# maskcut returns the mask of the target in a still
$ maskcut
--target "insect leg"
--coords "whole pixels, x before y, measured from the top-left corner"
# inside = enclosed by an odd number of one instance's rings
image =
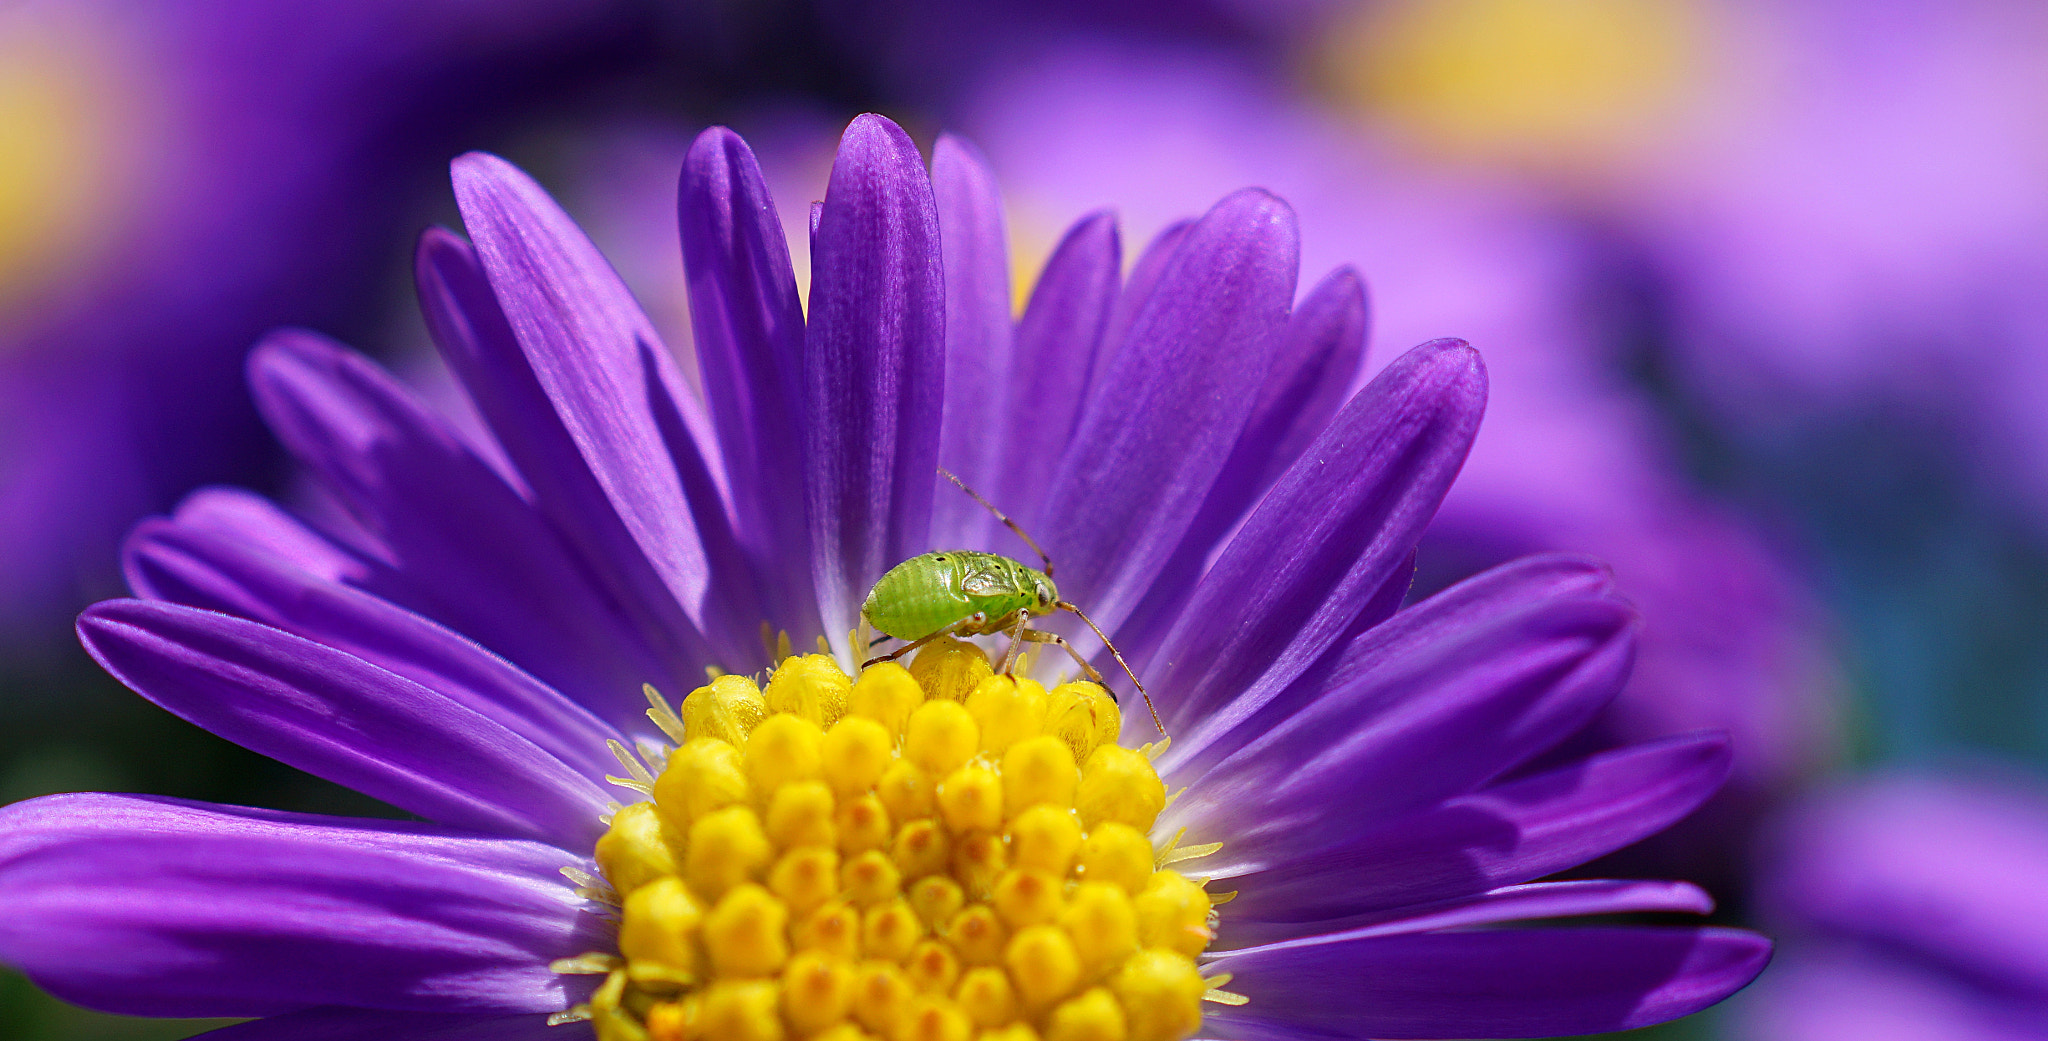
[[[1043,549],[1014,521],[968,486],[960,478],[943,468],[939,468],[938,473],[953,483],[989,511],[992,515],[1029,546],[1032,551],[1041,559],[1043,571],[1048,579],[1053,576],[1053,563]]]
[[[1017,659],[1022,645],[1026,640],[1023,634],[1028,631],[1029,615],[1019,610],[1016,621],[1009,629],[1010,641],[998,670],[999,675],[1010,675]]]
[[[1071,644],[1058,634],[1047,631],[1026,628],[1017,632],[1018,642],[1044,643],[1055,644],[1063,648],[1082,669],[1089,680],[1108,689],[1105,680],[1095,668],[1081,656]]]
[[[863,661],[860,667],[863,669],[882,662],[893,661],[940,637],[954,635],[963,628],[977,624],[977,616],[970,616],[909,643],[890,653]]]
[[[1147,692],[1131,668],[1114,645],[1096,624],[1088,616],[1072,603],[1062,600],[1052,605],[1057,609],[1070,611],[1081,618],[1102,642],[1129,677],[1145,702],[1160,733],[1165,736],[1163,725]]]

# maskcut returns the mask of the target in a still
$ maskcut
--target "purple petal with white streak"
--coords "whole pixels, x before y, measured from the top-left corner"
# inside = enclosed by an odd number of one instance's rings
[[[590,582],[588,571],[540,514],[406,389],[367,358],[311,334],[283,333],[260,345],[248,361],[252,387],[271,428],[344,502],[389,558],[358,583],[475,638],[626,730],[644,729],[639,684],[675,676],[678,663],[665,662],[643,635],[659,641],[662,634],[626,623],[614,601]]]
[[[588,848],[604,830],[599,818],[610,798],[604,788],[510,729],[453,699],[335,649],[247,620],[160,601],[114,600],[98,603],[81,615],[77,628],[88,653],[130,688],[179,716],[237,744],[440,823],[491,833],[535,838],[573,848]]]
[[[945,380],[939,463],[978,491],[997,488],[1010,388],[1014,343],[1008,249],[1001,200],[993,172],[980,152],[963,138],[942,134],[932,149],[931,177],[939,224],[945,291]],[[986,510],[946,482],[934,498],[932,532],[935,546],[985,546],[999,524]]]
[[[888,568],[928,549],[944,385],[945,303],[936,202],[915,146],[899,126],[877,115],[862,115],[849,125],[842,138],[814,235],[813,270],[805,358],[808,454],[804,473],[813,529],[814,572],[826,637],[838,645],[857,624],[860,600]]]
[[[1478,787],[1579,730],[1618,690],[1632,657],[1635,614],[1625,603],[1605,595],[1512,606],[1477,627],[1431,640],[1383,644],[1309,701],[1205,772],[1159,820],[1166,833],[1187,825],[1192,841],[1225,840],[1225,848],[1204,867],[1219,877],[1273,867],[1339,844],[1352,835]]]
[[[808,523],[800,474],[805,443],[803,389],[804,318],[783,228],[753,153],[732,130],[715,126],[698,136],[686,158],[679,190],[680,227],[696,356],[733,501],[736,531],[758,569],[775,579],[763,593],[772,623],[800,636],[820,632],[811,573]]]
[[[341,651],[429,688],[506,727],[597,783],[619,768],[605,742],[626,737],[580,706],[457,633],[379,597],[306,571],[249,543],[161,519],[149,519],[137,526],[124,546],[124,565],[132,587],[145,596],[243,617]]]
[[[1484,788],[1346,839],[1340,845],[1239,877],[1230,884],[1241,893],[1231,908],[1230,921],[1309,922],[1457,898],[1537,878],[1593,860],[1657,832],[1691,813],[1719,788],[1729,772],[1730,756],[1727,736],[1715,733],[1670,738],[1606,753],[1555,770]]]
[[[1113,214],[1102,211],[1083,217],[1065,235],[1045,265],[1016,330],[1014,376],[1011,383],[1003,461],[995,490],[1008,512],[1029,530],[1036,530],[1042,518],[1041,506],[1053,471],[1072,434],[1085,396],[1090,372],[1101,349],[1109,315],[1117,300],[1121,258],[1120,240]]]
[[[1249,188],[1225,198],[1187,232],[1099,382],[1092,381],[1079,423],[1049,488],[1042,540],[1059,566],[1062,592],[1114,632],[1171,555],[1203,500],[1258,398],[1294,292],[1299,247],[1295,217],[1284,201]]]
[[[1466,456],[1485,404],[1485,375],[1477,353],[1459,341],[1438,341],[1407,352],[1350,401],[1260,504],[1193,593],[1155,658],[1171,664],[1156,682],[1169,695],[1158,700],[1175,742],[1164,770],[1210,760],[1212,745],[1293,683],[1334,645],[1382,619],[1361,615],[1375,593],[1398,576]]]
[[[0,923],[0,957],[65,1000],[106,1011],[157,1016],[252,1016],[330,1005],[435,1012],[551,1013],[577,1000],[548,961],[611,946],[610,931],[558,872],[588,862],[544,844],[464,834],[429,825],[345,819],[207,805],[159,797],[73,794],[31,800],[0,810],[0,890],[9,912]]]
[[[605,562],[647,562],[658,588],[635,582],[635,594],[653,604],[664,594],[686,612],[727,667],[753,663],[763,652],[754,631],[760,612],[749,609],[753,586],[726,515],[721,482],[700,446],[715,443],[700,404],[624,284],[579,228],[536,183],[503,159],[473,152],[452,164],[455,194],[480,260],[524,359],[603,495],[602,503],[582,501],[587,490],[572,478],[563,489],[576,497],[552,509],[547,502],[559,489],[543,486],[543,476],[521,466],[548,514],[565,530],[593,540],[587,548]],[[563,511],[588,510],[586,523],[564,520]],[[628,581],[641,577],[638,567],[621,569]]]
[[[1770,941],[1751,933],[1728,929],[1579,928],[1575,929],[1509,929],[1382,936],[1330,935],[1231,952],[1206,964],[1205,972],[1233,972],[1229,988],[1250,998],[1247,1005],[1205,1012],[1209,1028],[1242,1041],[1294,1041],[1367,1037],[1393,1039],[1524,1038],[1624,1030],[1682,1017],[1723,999],[1755,978],[1770,958]]]
[[[1652,912],[1706,915],[1714,910],[1714,900],[1703,890],[1689,882],[1605,880],[1597,879],[1513,886],[1426,906],[1312,921],[1245,921],[1235,910],[1221,920],[1219,935],[1210,948],[1211,953],[1295,939],[1310,935],[1341,933],[1359,938],[1483,926],[1536,919]]]

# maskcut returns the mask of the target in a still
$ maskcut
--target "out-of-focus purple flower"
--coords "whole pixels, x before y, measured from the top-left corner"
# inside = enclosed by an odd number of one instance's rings
[[[118,587],[107,562],[128,524],[204,480],[258,480],[269,457],[240,386],[237,347],[284,320],[345,320],[338,305],[370,294],[381,266],[375,252],[410,214],[404,157],[447,153],[445,136],[482,108],[517,96],[537,73],[588,58],[616,30],[621,5],[604,0],[540,0],[511,4],[448,0],[353,0],[312,9],[258,2],[204,3],[92,0],[76,3],[9,3],[0,16],[0,379],[0,646],[21,652],[53,641],[78,606]]]
[[[2048,793],[2038,783],[2007,777],[1897,773],[1845,783],[1806,802],[1780,820],[1760,886],[1765,914],[1799,937],[1767,982],[1736,1005],[1735,1036],[1765,1041],[1883,1041],[1914,1039],[1953,1041],[2037,1041],[2048,1036]]]
[[[1039,56],[987,88],[968,123],[1008,172],[1012,210],[1029,215],[1116,201],[1138,228],[1163,226],[1229,183],[1258,183],[1282,193],[1304,214],[1304,255],[1310,268],[1356,257],[1373,284],[1373,337],[1383,355],[1446,327],[1483,346],[1497,378],[1485,428],[1423,546],[1425,573],[1443,580],[1531,551],[1589,552],[1609,562],[1645,620],[1636,675],[1601,723],[1613,739],[1632,740],[1696,728],[1725,728],[1735,739],[1735,782],[1698,827],[1667,832],[1663,870],[1709,871],[1718,881],[1741,868],[1741,840],[1761,803],[1831,759],[1837,743],[1832,677],[1817,606],[1755,530],[1684,483],[1650,405],[1611,366],[1587,310],[1590,260],[1573,230],[1545,215],[1541,200],[1484,175],[1406,166],[1223,63],[1196,53],[1096,46]]]
[[[1437,340],[1397,357],[1347,402],[1304,376],[1362,351],[1364,301],[1355,277],[1328,279],[1296,306],[1297,226],[1288,206],[1256,188],[1230,194],[1121,276],[1116,223],[1098,213],[1073,226],[1013,322],[1001,210],[991,173],[969,144],[942,137],[928,173],[906,134],[877,116],[849,126],[814,223],[809,308],[801,308],[779,218],[750,151],[728,130],[700,136],[684,167],[681,211],[701,400],[601,255],[537,185],[501,159],[472,154],[455,163],[456,194],[474,244],[435,230],[420,245],[420,296],[436,341],[488,428],[463,435],[368,359],[308,333],[278,333],[250,358],[251,381],[272,428],[354,516],[349,534],[327,534],[248,493],[207,490],[133,532],[124,563],[138,598],[96,604],[79,622],[88,649],[141,694],[214,732],[427,818],[424,824],[337,820],[106,794],[48,796],[0,812],[0,955],[65,998],[142,1015],[264,1015],[221,1038],[526,1036],[582,996],[554,971],[607,974],[582,1011],[606,1038],[778,1035],[787,1021],[938,1039],[1024,1017],[1039,1030],[1134,1038],[1515,1037],[1629,1028],[1691,1013],[1749,982],[1769,954],[1761,936],[1719,928],[1513,927],[1522,920],[1711,908],[1686,882],[1530,882],[1643,837],[1696,808],[1726,776],[1725,738],[1687,735],[1527,770],[1614,697],[1632,659],[1634,615],[1597,564],[1553,554],[1492,569],[1403,611],[1413,549],[1472,444],[1487,386],[1475,351]],[[1028,520],[1060,562],[1059,585],[1130,648],[1174,739],[1145,753],[1116,746],[1118,713],[1097,688],[997,678],[970,644],[847,678],[864,593],[889,566],[933,547],[990,542],[993,523],[935,500],[943,460]],[[608,769],[650,795],[602,822]],[[583,896],[624,902],[617,941]],[[764,628],[838,654],[779,654]],[[641,684],[694,690],[677,711]],[[1213,896],[1161,862],[1232,887]]]

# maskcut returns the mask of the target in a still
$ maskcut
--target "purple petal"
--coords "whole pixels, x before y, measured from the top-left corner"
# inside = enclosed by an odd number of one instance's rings
[[[1104,210],[1083,218],[1066,233],[1040,275],[1016,331],[1016,353],[1003,460],[996,488],[1006,509],[1030,531],[1040,525],[1042,501],[1053,471],[1072,434],[1086,392],[1089,373],[1100,350],[1108,316],[1117,299],[1121,251],[1114,215]]]
[[[1193,840],[1227,842],[1204,870],[1220,876],[1274,867],[1342,842],[1358,832],[1475,789],[1581,728],[1619,690],[1632,656],[1635,616],[1619,598],[1597,594],[1506,606],[1499,614],[1463,631],[1381,644],[1370,630],[1346,655],[1359,663],[1339,671],[1318,696],[1269,726],[1247,729],[1253,738],[1199,778],[1160,820],[1163,830],[1188,825]],[[1413,610],[1431,611],[1429,601]]]
[[[1292,921],[1245,921],[1236,909],[1222,918],[1219,936],[1211,951],[1284,941],[1308,935],[1341,933],[1359,938],[1460,928],[1470,928],[1537,919],[1652,912],[1709,915],[1715,906],[1707,892],[1688,882],[1606,880],[1602,879],[1533,884],[1509,887],[1424,907],[1357,915],[1336,919]]]
[[[881,116],[863,115],[852,121],[842,138],[815,235],[806,355],[808,456],[805,478],[813,528],[814,572],[827,639],[843,642],[857,623],[858,606],[873,583],[892,565],[933,548],[928,541],[944,386],[944,282],[941,274],[939,228],[932,188],[913,143],[899,127]]]
[[[1231,884],[1242,894],[1232,905],[1231,918],[1283,922],[1305,922],[1456,898],[1544,876],[1589,861],[1654,834],[1691,813],[1719,788],[1729,771],[1730,755],[1726,735],[1706,734],[1670,738],[1604,754],[1552,771],[1482,789],[1349,838],[1340,845],[1243,876]]]
[[[1498,930],[1363,937],[1342,934],[1287,942],[1225,955],[1205,965],[1205,971],[1234,973],[1229,989],[1249,997],[1247,1005],[1206,1014],[1208,1025],[1242,1041],[1300,1041],[1304,1038],[1525,1038],[1631,1029],[1678,1018],[1720,1001],[1751,981],[1769,960],[1771,942],[1752,933],[1728,929],[1585,928],[1581,929]]]
[[[294,567],[327,580],[363,583],[376,570],[376,566],[312,529],[262,495],[236,488],[202,488],[190,494],[177,505],[173,519],[179,526],[240,542],[289,563]],[[138,595],[155,596],[138,588]]]
[[[934,146],[931,166],[932,188],[937,208],[945,285],[945,383],[939,463],[978,490],[995,489],[1003,454],[1004,416],[1010,393],[1014,328],[1012,318],[1009,255],[1000,196],[988,162],[972,144],[954,135],[942,135]],[[979,505],[946,482],[933,502],[933,539],[940,546],[985,545],[999,524]]]
[[[273,1016],[211,1031],[197,1037],[210,1041],[589,1041],[594,1036],[587,1025],[550,1027],[544,1014],[508,1015],[446,1014],[326,1007]]]
[[[1172,764],[1200,762],[1211,745],[1295,681],[1332,646],[1382,619],[1361,615],[1377,591],[1398,576],[1466,456],[1484,407],[1485,377],[1477,353],[1458,341],[1439,341],[1412,350],[1397,360],[1354,398],[1266,497],[1197,587],[1156,657],[1172,667],[1158,678],[1164,717],[1175,737]]]
[[[259,405],[279,437],[339,495],[388,556],[383,566],[354,582],[447,624],[509,658],[625,729],[636,729],[645,706],[638,685],[690,674],[679,663],[665,663],[643,637],[664,638],[656,626],[628,627],[614,601],[590,583],[585,569],[546,520],[394,379],[362,356],[308,333],[276,334],[252,354],[248,370]]]
[[[161,519],[149,519],[132,532],[124,548],[124,563],[132,587],[148,597],[243,617],[341,651],[442,694],[514,732],[598,783],[618,766],[607,750],[606,740],[625,740],[620,732],[509,663],[434,622],[362,590],[310,573],[249,543]]]
[[[605,789],[505,726],[435,691],[337,650],[247,620],[169,603],[117,599],[92,606],[78,620],[79,634],[89,653],[125,684],[171,712],[242,746],[447,825],[587,848],[603,830],[598,818],[608,800]]]
[[[1267,374],[1269,357],[1292,300],[1299,254],[1296,222],[1286,204],[1262,191],[1247,189],[1225,198],[1189,230],[1100,381],[1091,381],[1088,401],[1048,492],[1043,540],[1058,564],[1062,591],[1113,632],[1173,552],[1242,429]]]
[[[1113,307],[1101,346],[1089,371],[1085,386],[1092,389],[1102,379],[1115,355],[1122,349],[1139,314],[1144,309],[1183,242],[1196,223],[1195,219],[1183,219],[1164,226],[1142,250],[1133,266]]]
[[[550,959],[611,947],[610,932],[558,872],[587,862],[545,844],[462,835],[429,825],[358,820],[216,806],[158,797],[73,794],[39,798],[0,810],[0,887],[9,911],[0,922],[0,957],[61,998],[105,1011],[144,1015],[205,1017],[267,1015],[327,1004],[434,1012],[552,1012],[577,999],[547,967]]]
[[[536,183],[501,158],[475,152],[457,159],[452,168],[456,197],[480,260],[524,361],[603,498],[592,502],[581,472],[538,474],[521,464],[545,510],[564,530],[586,539],[595,559],[617,564],[638,599],[655,605],[664,594],[688,613],[722,664],[737,667],[760,658],[750,579],[728,525],[719,480],[699,447],[714,442],[700,406],[637,304],[587,237]],[[501,356],[495,364],[517,367],[520,360]]]
[[[800,480],[805,441],[802,380],[804,320],[784,231],[753,153],[732,130],[717,126],[700,134],[685,160],[679,193],[681,233],[697,359],[733,499],[737,533],[757,567],[777,580],[764,594],[772,622],[803,639],[820,631],[810,569],[809,528]]]

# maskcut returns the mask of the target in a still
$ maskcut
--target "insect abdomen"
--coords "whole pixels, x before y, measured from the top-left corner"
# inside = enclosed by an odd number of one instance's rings
[[[941,552],[916,556],[894,567],[877,582],[863,605],[863,614],[874,629],[897,639],[916,640],[951,625],[972,613],[975,608],[959,587],[965,571],[965,553]]]

